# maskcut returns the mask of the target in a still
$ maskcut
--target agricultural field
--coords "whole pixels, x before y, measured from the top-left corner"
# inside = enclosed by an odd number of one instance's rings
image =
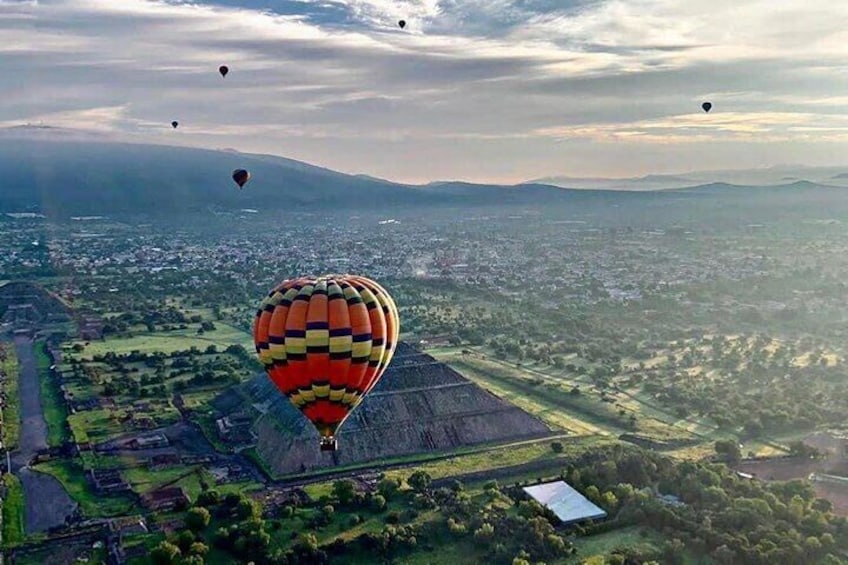
[[[483,354],[470,354],[443,353],[440,358],[476,382],[540,417],[550,425],[578,435],[593,434],[615,436],[625,433],[637,433],[658,442],[675,441],[710,441],[722,436],[703,422],[693,422],[658,409],[622,388],[602,389],[583,379],[545,371],[545,367],[517,366],[489,358]]]
[[[108,337],[104,340],[87,342],[79,340],[70,342],[69,346],[72,350],[80,346],[83,348],[79,353],[78,359],[90,359],[110,352],[119,355],[135,352],[144,353],[161,353],[170,354],[174,352],[188,350],[194,347],[204,351],[210,344],[222,349],[234,344],[241,345],[252,352],[253,346],[252,337],[246,332],[224,322],[214,322],[215,329],[198,334],[199,327],[139,333],[130,337]]]
[[[20,431],[19,384],[18,364],[13,346],[0,342],[0,381],[4,398],[2,413],[2,442],[7,450],[14,450],[17,445]]]
[[[40,397],[45,421],[47,425],[48,435],[47,439],[50,446],[60,446],[68,437],[68,412],[62,397],[59,386],[54,377],[54,373],[50,369],[52,362],[46,348],[45,343],[41,342],[35,346],[36,363],[39,377]]]
[[[2,501],[2,536],[3,544],[7,546],[14,546],[23,542],[25,538],[24,522],[25,516],[25,512],[24,495],[20,481],[14,476],[10,474],[5,474],[2,478],[5,495]]]
[[[161,352],[148,343],[152,351],[145,352],[139,337],[128,340],[112,340],[126,347],[99,353],[80,345],[65,347],[65,361],[60,367],[63,384],[72,397],[77,412],[68,418],[70,428],[76,441],[98,443],[115,439],[123,435],[172,425],[182,418],[181,410],[200,415],[207,412],[210,401],[224,389],[252,376],[255,369],[251,356],[240,345],[208,343],[201,350],[195,341],[175,340],[177,344],[188,345],[187,349],[171,348]]]

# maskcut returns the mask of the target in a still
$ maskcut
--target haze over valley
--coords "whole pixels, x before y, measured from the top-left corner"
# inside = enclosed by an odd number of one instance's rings
[[[0,562],[16,565],[476,565],[848,565],[848,109],[846,3],[811,0],[690,2],[667,0],[0,0]]]

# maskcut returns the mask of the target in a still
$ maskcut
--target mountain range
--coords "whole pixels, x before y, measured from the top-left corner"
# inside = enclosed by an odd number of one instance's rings
[[[769,186],[790,184],[804,181],[833,186],[848,186],[848,167],[812,167],[800,165],[786,165],[752,169],[694,171],[676,174],[652,174],[640,177],[618,178],[597,178],[553,176],[534,179],[527,182],[579,189],[591,189],[598,190],[609,189],[635,191],[662,190],[675,188],[696,186],[715,183],[721,183],[745,186]]]
[[[758,178],[776,178],[776,183],[765,188],[754,183],[747,186],[715,181],[702,172],[683,175],[653,175],[631,179],[578,179],[548,178],[512,186],[475,184],[456,181],[414,185],[398,183],[361,174],[351,175],[277,156],[239,153],[233,150],[216,150],[146,144],[124,143],[60,129],[24,127],[0,130],[0,212],[39,212],[54,216],[138,213],[184,213],[188,211],[253,209],[260,210],[321,209],[379,210],[401,207],[442,206],[578,206],[582,204],[617,205],[623,202],[663,202],[673,198],[711,196],[768,198],[772,201],[798,197],[824,199],[848,197],[839,186],[848,186],[848,175],[838,168],[803,170],[828,184],[794,180],[799,168],[772,170]],[[248,168],[253,179],[240,191],[230,178],[234,168]],[[735,171],[736,178],[745,172]]]

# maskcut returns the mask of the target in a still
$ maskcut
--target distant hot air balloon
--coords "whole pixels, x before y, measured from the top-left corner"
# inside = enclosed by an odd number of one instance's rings
[[[320,448],[325,451],[334,451],[337,447],[335,434],[347,417],[382,377],[392,358],[399,337],[399,319],[397,306],[383,287],[368,278],[352,275],[327,275],[286,280],[274,288],[261,304],[257,312],[254,327],[254,339],[257,353],[268,375],[277,387],[312,423],[321,435]]]
[[[223,65],[219,67],[219,72],[224,78],[228,74],[229,70],[228,66],[224,65]]]
[[[172,121],[171,124],[174,129],[176,129],[178,127],[179,123],[176,121]]]
[[[406,25],[406,21],[404,20],[400,20],[399,19],[398,24],[401,29],[404,29]]]
[[[233,172],[232,176],[233,180],[237,183],[240,189],[249,181],[251,177],[250,173],[246,170],[242,169],[238,169]]]
[[[704,102],[701,107],[708,114],[712,107],[712,104],[709,102]]]

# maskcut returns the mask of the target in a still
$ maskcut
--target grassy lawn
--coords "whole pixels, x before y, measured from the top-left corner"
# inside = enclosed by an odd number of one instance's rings
[[[397,562],[407,565],[454,565],[460,563],[467,563],[470,556],[475,555],[476,549],[472,541],[466,540],[448,544],[439,545],[434,551],[426,551],[420,550],[404,557]],[[363,558],[362,560],[356,561],[352,560],[347,562],[352,564],[357,563],[367,564],[367,559]]]
[[[501,446],[484,451],[457,456],[418,465],[413,469],[400,469],[387,471],[386,476],[406,478],[415,470],[424,470],[434,478],[440,478],[493,469],[518,465],[534,461],[547,460],[554,466],[560,461],[567,461],[591,446],[598,446],[604,439],[597,437],[582,437],[580,438],[563,438],[557,439],[564,445],[561,453],[552,452],[550,439]]]
[[[149,470],[145,467],[139,467],[128,469],[122,472],[123,479],[131,485],[133,491],[141,494],[158,489],[164,486],[182,486],[181,483],[186,479],[197,478],[199,466],[179,466],[171,468],[154,471]]]
[[[123,515],[134,511],[134,502],[126,496],[108,496],[95,493],[85,477],[83,468],[76,461],[68,460],[54,460],[34,466],[35,470],[49,474],[53,476],[62,483],[66,490],[75,501],[79,503],[83,513],[87,517],[109,517]]]
[[[474,358],[461,358],[452,356],[443,360],[469,379],[525,410],[535,415],[553,427],[570,431],[580,435],[594,434],[605,435],[617,435],[626,431],[623,425],[612,423],[593,414],[593,408],[597,413],[600,406],[597,402],[584,402],[585,406],[577,405],[575,400],[563,398],[568,394],[564,391],[556,391],[544,386],[532,386],[519,369],[510,369],[494,363]]]
[[[633,526],[587,537],[568,538],[578,550],[578,555],[554,561],[551,565],[575,565],[582,562],[590,557],[609,554],[617,549],[629,546],[652,546],[660,550],[665,539],[659,532],[638,526]],[[696,565],[702,563],[702,560],[689,553],[684,553],[683,562],[687,565]]]
[[[152,433],[134,429],[130,424],[120,422],[123,411],[113,411],[107,408],[80,412],[70,415],[67,419],[74,437],[78,442],[89,441],[96,443],[105,441],[129,434],[134,434]],[[179,412],[170,405],[150,403],[157,407],[144,415],[154,415],[156,427],[167,426],[179,420]]]
[[[21,483],[15,476],[7,474],[3,478],[4,484],[7,490],[6,496],[2,503],[2,517],[3,521],[2,534],[2,538],[3,546],[7,548],[17,545],[23,542],[25,538],[24,521],[24,509],[25,511],[23,489]]]
[[[39,376],[41,404],[44,411],[44,416],[48,429],[48,445],[53,446],[60,446],[68,437],[66,423],[68,415],[57,384],[50,374],[51,361],[44,343],[40,341],[35,348],[36,358]]]
[[[13,346],[4,347],[5,360],[0,363],[0,374],[5,375],[4,391],[6,396],[6,405],[3,410],[2,433],[2,441],[8,450],[13,450],[17,447],[20,430],[19,393],[19,380],[18,365]]]
[[[88,549],[76,555],[67,554],[60,557],[56,556],[55,549],[46,549],[15,557],[15,565],[40,565],[63,562],[72,562],[78,565],[101,565],[106,562],[106,550],[102,548],[96,549]],[[73,559],[73,561],[59,561],[59,559]]]
[[[215,321],[215,331],[208,331],[201,335],[196,334],[197,328],[193,326],[185,330],[180,330],[149,332],[144,332],[129,338],[108,338],[103,341],[96,341],[90,342],[81,353],[75,355],[82,359],[90,359],[96,355],[103,355],[110,351],[119,355],[137,351],[144,353],[162,352],[167,354],[177,351],[187,350],[194,346],[203,351],[210,345],[215,344],[219,349],[223,349],[230,345],[239,344],[251,351],[253,347],[252,337],[248,333],[223,322]],[[84,345],[83,341],[75,341],[71,345],[78,343]]]
[[[537,367],[530,365],[515,367],[508,363],[489,358],[449,354],[441,359],[469,378],[516,405],[542,419],[552,426],[581,434],[617,435],[624,432],[635,433],[658,440],[691,439],[715,440],[716,426],[707,419],[677,417],[655,405],[637,391],[621,391],[607,390],[606,395],[609,401],[603,401],[600,393],[582,377],[578,378],[549,367]],[[631,415],[636,417],[636,429],[632,429],[625,423]],[[576,396],[569,394],[572,386],[579,386],[583,394]]]

